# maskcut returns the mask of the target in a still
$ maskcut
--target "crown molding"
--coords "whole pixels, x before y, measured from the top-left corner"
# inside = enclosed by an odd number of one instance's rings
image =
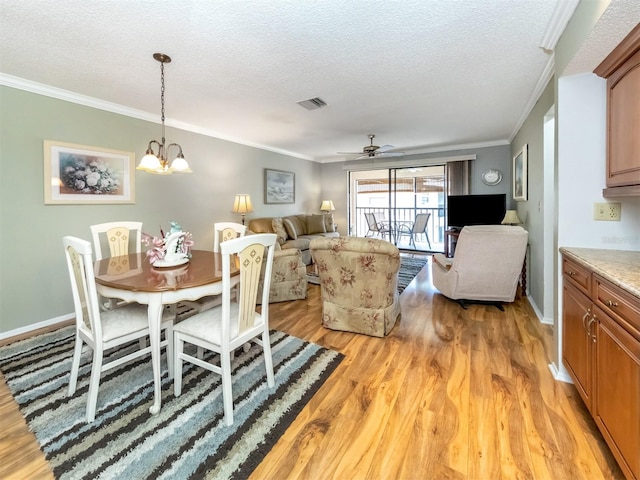
[[[555,58],[553,52],[549,58],[546,65],[525,105],[524,109],[513,130],[509,138],[509,143],[512,142],[518,132],[530,114],[551,79],[553,78],[555,66]]]
[[[540,48],[541,48],[547,51],[553,51],[560,37],[564,31],[575,10],[579,3],[579,0],[558,0],[555,7],[540,44]]]
[[[154,123],[162,124],[158,115],[131,108],[118,104],[75,93],[70,91],[42,84],[6,74],[0,72],[0,84],[9,87],[81,105]],[[312,157],[247,141],[237,138],[225,135],[184,122],[165,118],[165,124],[170,127],[175,128],[242,145],[302,159],[313,161]]]

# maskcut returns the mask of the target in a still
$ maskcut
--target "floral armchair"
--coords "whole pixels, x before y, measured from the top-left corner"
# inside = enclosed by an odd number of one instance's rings
[[[310,248],[320,279],[323,309],[322,318],[323,326],[330,329],[365,334],[382,338],[389,333],[394,326],[400,313],[399,295],[397,289],[400,256],[398,248],[389,242],[380,239],[353,237],[341,237],[337,238],[320,238],[311,241]]]
[[[306,298],[308,285],[306,273],[306,265],[303,263],[301,250],[295,249],[291,249],[279,250],[279,245],[276,245],[276,250],[274,253],[269,301],[271,303],[301,299]],[[262,297],[262,279],[258,288],[258,301],[259,305]],[[264,265],[262,275],[264,275]]]

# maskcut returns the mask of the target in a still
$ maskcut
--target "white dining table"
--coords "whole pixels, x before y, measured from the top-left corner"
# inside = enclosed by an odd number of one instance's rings
[[[194,301],[206,296],[222,294],[222,255],[213,251],[194,250],[188,263],[176,267],[164,268],[156,268],[149,264],[144,252],[117,257],[111,257],[96,261],[94,267],[97,292],[102,296],[148,305],[148,318],[154,386],[154,401],[149,410],[151,414],[157,414],[161,407],[161,357],[160,344],[162,311],[165,305],[172,305],[185,300]],[[239,271],[235,262],[231,262],[232,288],[239,280]],[[169,378],[173,378],[173,358],[167,358]]]

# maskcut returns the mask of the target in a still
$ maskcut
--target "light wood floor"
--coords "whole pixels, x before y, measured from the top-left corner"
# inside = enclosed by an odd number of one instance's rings
[[[548,368],[551,334],[549,327],[540,325],[527,300],[519,299],[501,312],[497,308],[475,305],[465,310],[432,290],[429,263],[402,295],[402,316],[389,336],[382,339],[324,329],[321,325],[320,287],[310,284],[308,300],[271,304],[271,327],[345,353],[346,358],[297,418],[250,478],[254,479],[537,479],[577,479],[624,478],[573,386],[554,381]],[[35,440],[28,431],[3,380],[0,384],[0,412],[2,420],[2,438],[0,442],[0,478],[38,479],[53,478]]]

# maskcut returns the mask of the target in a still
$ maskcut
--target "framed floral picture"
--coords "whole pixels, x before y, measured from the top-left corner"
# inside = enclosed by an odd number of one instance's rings
[[[269,169],[264,169],[264,198],[265,204],[286,204],[295,203],[295,174],[291,172]]]
[[[44,140],[44,204],[135,204],[135,153],[54,141]]]
[[[527,201],[528,197],[528,183],[527,152],[527,143],[516,154],[513,158],[513,199],[516,201]]]

